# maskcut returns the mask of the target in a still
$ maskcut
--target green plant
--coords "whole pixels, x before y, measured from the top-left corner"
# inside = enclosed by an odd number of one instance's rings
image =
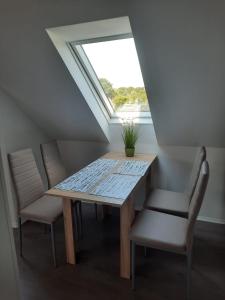
[[[134,124],[132,122],[131,124],[127,124],[123,126],[123,131],[122,135],[125,147],[126,148],[134,149],[138,138],[138,133]]]

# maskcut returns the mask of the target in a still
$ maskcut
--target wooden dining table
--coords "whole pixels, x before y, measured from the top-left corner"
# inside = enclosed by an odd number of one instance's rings
[[[145,195],[148,195],[150,186],[151,170],[151,166],[156,157],[154,154],[137,154],[133,157],[127,158],[124,153],[109,152],[100,158],[106,159],[121,160],[128,160],[149,161],[149,166],[144,175],[140,177],[140,179],[127,198],[123,199],[114,198],[95,195],[85,192],[79,192],[71,190],[63,190],[56,188],[52,188],[45,193],[48,195],[60,197],[63,199],[63,211],[64,221],[65,239],[67,263],[72,265],[76,265],[76,244],[74,239],[73,228],[72,199],[99,204],[106,206],[118,207],[120,210],[120,277],[130,279],[131,272],[130,267],[130,257],[131,253],[129,235],[130,228],[134,219],[134,194],[140,186],[141,184],[145,183]]]

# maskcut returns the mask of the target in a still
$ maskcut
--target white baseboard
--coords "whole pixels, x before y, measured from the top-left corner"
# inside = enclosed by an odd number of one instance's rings
[[[223,219],[213,218],[209,217],[199,216],[197,219],[197,220],[207,222],[219,224],[225,224],[225,220]]]

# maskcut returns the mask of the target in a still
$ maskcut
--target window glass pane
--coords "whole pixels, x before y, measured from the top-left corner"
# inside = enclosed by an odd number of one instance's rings
[[[101,84],[106,95],[111,102],[116,112],[149,112],[149,106],[141,72],[137,54],[133,38],[125,38],[127,39],[122,39],[99,42],[85,43],[82,44],[83,49],[89,60]]]

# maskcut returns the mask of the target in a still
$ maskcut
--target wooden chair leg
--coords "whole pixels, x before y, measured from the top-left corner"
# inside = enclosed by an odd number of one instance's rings
[[[57,267],[56,255],[55,240],[55,236],[54,225],[53,223],[49,226],[51,226],[51,238],[52,248],[53,262],[55,267]]]

